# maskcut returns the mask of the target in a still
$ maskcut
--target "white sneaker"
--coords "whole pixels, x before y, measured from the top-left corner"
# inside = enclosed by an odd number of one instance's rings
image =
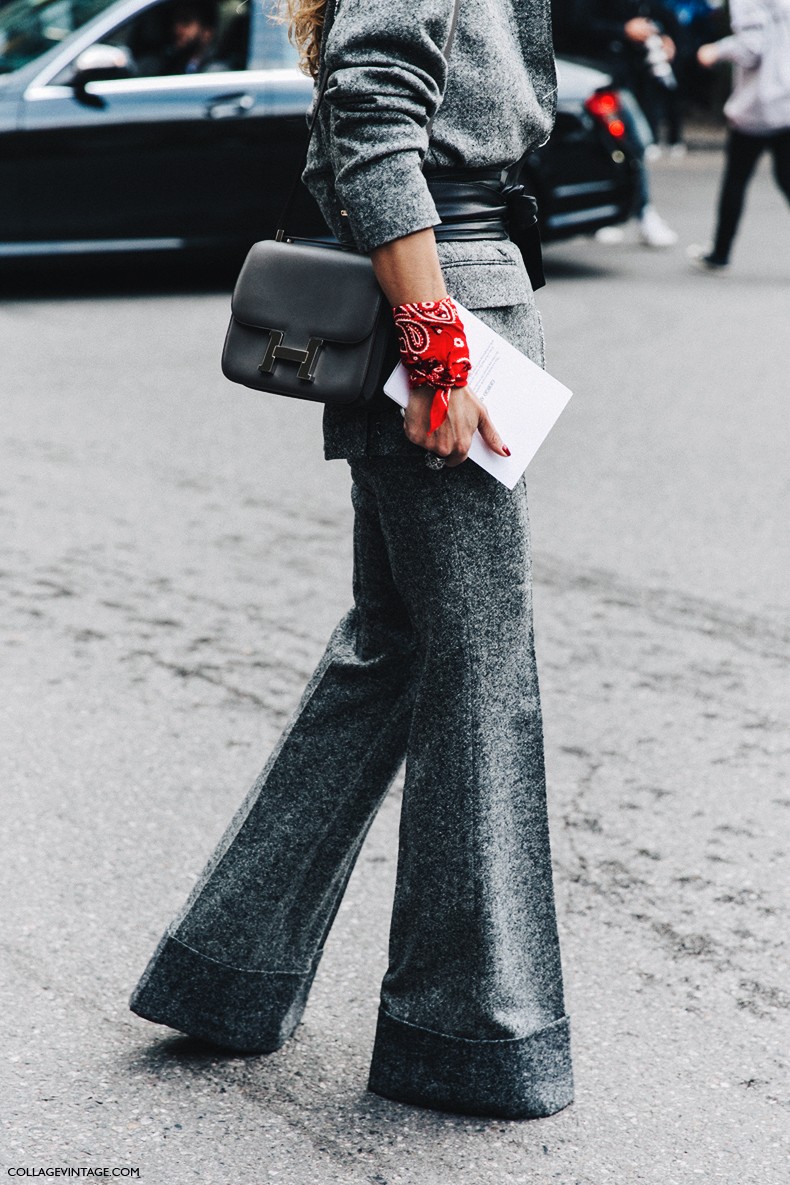
[[[596,242],[607,245],[618,245],[624,243],[626,236],[626,232],[621,226],[617,225],[601,227],[593,236]]]
[[[662,157],[662,149],[660,145],[654,142],[648,145],[644,150],[644,158],[646,162],[654,162]]]
[[[688,147],[686,143],[682,141],[679,141],[669,146],[667,151],[668,155],[671,160],[680,160],[686,157],[688,153]]]
[[[678,240],[678,234],[672,230],[658,213],[653,206],[647,205],[643,211],[639,220],[639,232],[642,243],[652,248],[667,248],[675,245]]]

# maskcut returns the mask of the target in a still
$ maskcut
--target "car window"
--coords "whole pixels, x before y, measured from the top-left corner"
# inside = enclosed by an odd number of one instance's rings
[[[9,73],[22,67],[52,48],[116,1],[114,0],[16,0],[0,10],[0,73]]]
[[[299,53],[289,39],[286,24],[269,14],[262,30],[261,42],[258,46],[256,55],[258,64],[264,69],[292,69],[298,67]]]
[[[130,53],[140,76],[164,76],[176,74],[217,72],[223,70],[242,70],[247,67],[250,23],[250,5],[236,0],[165,0],[142,13],[124,28],[123,43]]]
[[[239,0],[164,0],[147,8],[113,30],[102,34],[100,43],[123,47],[130,56],[132,77],[153,77],[247,69],[249,53],[250,4]],[[73,61],[52,80],[55,84],[69,83],[76,72]]]

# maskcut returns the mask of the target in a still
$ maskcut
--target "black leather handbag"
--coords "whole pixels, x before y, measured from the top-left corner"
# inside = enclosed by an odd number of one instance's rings
[[[394,339],[393,320],[368,257],[314,242],[263,241],[254,244],[245,260],[232,296],[232,313],[222,356],[222,371],[228,379],[260,391],[335,405],[350,405],[369,401],[380,388],[384,358],[391,356]]]
[[[284,228],[302,175],[303,161],[285,206],[275,239],[254,244],[242,267],[232,297],[230,322],[222,355],[222,372],[232,381],[260,391],[339,406],[366,403],[380,390],[384,359],[398,360],[391,312],[376,279],[369,257],[320,240],[289,239]],[[449,56],[457,22],[458,4],[456,0],[444,54]],[[317,97],[310,129],[311,138],[326,87],[326,78]]]

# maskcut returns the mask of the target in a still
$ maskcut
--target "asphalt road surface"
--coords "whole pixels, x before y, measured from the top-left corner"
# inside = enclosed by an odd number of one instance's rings
[[[550,250],[548,288],[539,295],[549,338],[548,366],[576,395],[531,469],[538,633],[559,909],[577,1078],[576,1104],[549,1120],[512,1123],[453,1117],[387,1102],[365,1092],[395,871],[398,789],[387,799],[365,846],[328,946],[303,1024],[287,1047],[271,1057],[226,1058],[130,1015],[125,1001],[161,931],[183,899],[283,725],[350,594],[348,467],[321,461],[318,410],[254,395],[224,382],[217,363],[229,305],[225,282],[164,264],[141,278],[103,271],[5,281],[0,318],[2,401],[0,480],[2,663],[0,667],[3,945],[2,1170],[65,1167],[136,1169],[146,1185],[665,1185],[786,1185],[788,1173],[788,697],[790,216],[765,170],[756,180],[731,276],[689,274],[682,252],[576,242]],[[705,240],[721,161],[713,152],[656,167],[656,202],[686,242]]]

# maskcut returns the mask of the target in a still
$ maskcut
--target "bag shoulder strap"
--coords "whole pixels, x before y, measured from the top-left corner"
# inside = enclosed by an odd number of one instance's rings
[[[309,127],[307,142],[287,195],[279,220],[275,237],[278,242],[286,239],[285,225],[290,215],[292,206],[295,200],[306,164],[313,135],[317,126],[319,111],[325,95],[329,79],[329,75],[325,72],[317,92]],[[460,0],[453,0],[453,10],[445,44],[442,53],[448,65],[457,27],[460,4]],[[425,127],[429,143],[438,108],[430,117]],[[422,167],[424,167],[425,157],[423,157]]]

